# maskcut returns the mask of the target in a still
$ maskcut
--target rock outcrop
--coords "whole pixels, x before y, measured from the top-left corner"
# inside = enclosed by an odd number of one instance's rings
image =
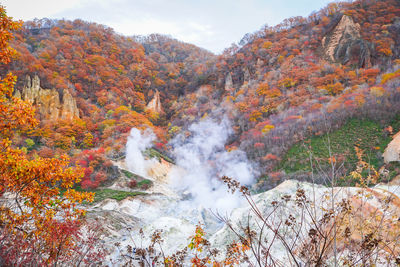
[[[245,68],[243,72],[243,81],[245,82],[249,82],[251,77],[250,74],[249,69],[247,68]]]
[[[158,90],[156,90],[156,92],[152,100],[148,103],[147,108],[148,109],[154,112],[158,113],[162,113],[163,111],[160,99],[160,95]]]
[[[400,161],[400,132],[399,132],[395,135],[394,135],[393,139],[388,145],[385,150],[383,155],[385,164],[386,163]]]
[[[341,19],[334,29],[321,40],[325,55],[330,61],[345,64],[355,64],[359,67],[367,67],[371,65],[370,60],[370,50],[368,42],[362,39],[360,32],[361,28],[359,24],[354,23],[353,19],[349,16],[343,15]]]
[[[76,117],[79,117],[79,110],[77,109],[77,105],[75,100],[73,96],[71,95],[69,91],[64,89],[63,94],[62,104],[61,113],[61,119],[71,120]]]
[[[233,82],[231,73],[228,73],[225,79],[225,90],[228,91],[232,91],[233,89]]]
[[[163,230],[162,236],[164,241],[163,246],[165,254],[171,254],[187,245],[188,237],[193,235],[196,223],[201,223],[208,235],[208,239],[214,248],[223,248],[237,238],[236,234],[229,228],[232,226],[237,229],[242,225],[248,226],[266,240],[274,240],[274,232],[267,228],[261,228],[262,222],[254,213],[251,206],[245,201],[239,203],[229,215],[231,225],[221,223],[211,210],[203,208],[190,200],[170,197],[158,193],[140,196],[119,201],[107,199],[90,207],[88,214],[90,219],[97,219],[101,221],[106,231],[104,239],[106,245],[119,242],[123,248],[128,244],[132,245],[132,240],[142,240],[144,244],[148,243],[155,230]],[[288,229],[284,239],[291,242],[301,237],[304,242],[310,242],[307,238],[312,222],[312,213],[304,213],[304,209],[299,209],[295,201],[290,201],[283,205],[274,206],[270,203],[278,201],[285,196],[296,196],[297,190],[301,188],[308,199],[315,199],[318,208],[316,212],[318,218],[323,218],[323,209],[330,210],[330,203],[325,201],[333,192],[336,203],[349,203],[351,208],[351,215],[349,224],[350,235],[345,239],[338,239],[337,246],[343,255],[349,246],[361,244],[363,238],[359,233],[364,229],[380,229],[396,227],[397,218],[392,219],[387,215],[383,216],[380,214],[400,214],[400,203],[399,198],[400,190],[398,185],[381,184],[371,188],[339,187],[332,188],[314,184],[297,182],[293,180],[287,180],[274,189],[252,196],[252,202],[262,214],[274,214],[278,216],[270,216],[268,222],[275,227],[285,221],[285,218],[294,218],[293,222],[302,222],[302,228]],[[270,242],[270,253],[282,262],[291,262],[284,246],[281,242]],[[396,242],[398,235],[396,231],[377,230],[376,232],[377,238],[384,235],[387,242]],[[328,224],[321,224],[321,228],[327,233],[332,227]],[[332,256],[332,246],[328,246],[326,256]],[[294,250],[299,251],[303,243],[294,244]],[[387,207],[382,204],[390,195],[391,200]],[[366,220],[372,216],[380,216],[381,220]],[[395,247],[393,253],[399,253],[400,247]],[[112,254],[108,257],[114,260],[118,254]],[[338,224],[338,229],[343,233],[343,225]],[[116,250],[114,246],[109,246],[109,250]],[[366,227],[358,228],[359,224]],[[145,234],[140,236],[141,230]]]
[[[40,87],[40,80],[38,76],[34,76],[32,80],[30,76],[26,76],[25,86],[22,88],[22,92],[16,91],[15,96],[20,97],[25,100],[33,104],[36,108],[40,116],[41,120],[48,120],[53,121],[58,119],[71,120],[74,118],[79,117],[79,111],[77,107],[76,102],[72,95],[68,92],[70,91],[64,89],[61,101],[60,96],[56,89],[44,89]]]

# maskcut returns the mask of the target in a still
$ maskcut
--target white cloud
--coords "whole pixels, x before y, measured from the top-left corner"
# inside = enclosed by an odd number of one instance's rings
[[[288,17],[301,15],[305,16],[320,8],[332,0],[217,0],[94,0],[0,0],[6,7],[8,14],[16,19],[30,20],[36,17],[60,18],[73,19],[79,18],[88,21],[95,22],[112,27],[116,32],[128,35],[145,35],[153,33],[167,34],[183,41],[193,43],[217,53],[221,52],[232,43],[240,41],[244,34],[258,30],[264,24],[274,25]]]
[[[2,0],[1,3],[2,5],[6,6],[7,14],[15,19],[30,20],[37,18],[50,17],[54,14],[62,12],[72,7],[79,8],[84,6],[89,0],[67,0],[69,1],[61,0],[62,1],[54,0],[6,0]]]

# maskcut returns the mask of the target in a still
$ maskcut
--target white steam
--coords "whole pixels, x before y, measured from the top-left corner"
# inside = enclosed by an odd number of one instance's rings
[[[243,198],[237,194],[232,195],[228,190],[227,186],[221,181],[221,177],[225,175],[238,181],[243,185],[250,185],[254,180],[255,173],[254,168],[248,160],[245,153],[239,150],[235,150],[230,152],[226,151],[225,146],[229,137],[233,132],[229,122],[225,117],[221,120],[215,120],[208,118],[191,125],[188,130],[189,135],[180,134],[171,141],[172,152],[176,165],[169,174],[170,185],[177,191],[187,196],[187,200],[180,202],[187,208],[181,207],[185,210],[190,209],[203,208],[215,210],[222,212],[229,212],[235,208],[238,207]],[[148,177],[147,172],[155,163],[154,159],[147,159],[143,156],[143,152],[152,145],[155,137],[151,130],[149,129],[142,133],[137,129],[133,128],[128,139],[126,151],[126,163],[129,170],[144,177]]]
[[[191,195],[191,205],[194,205],[224,212],[228,212],[239,205],[242,197],[228,193],[228,187],[219,179],[225,175],[239,181],[242,185],[248,185],[252,183],[255,175],[253,166],[249,162],[244,152],[239,150],[229,152],[225,150],[225,145],[229,137],[232,133],[232,129],[228,120],[224,118],[220,121],[207,118],[189,127],[190,137],[184,137],[184,135],[179,135],[170,142],[173,148],[173,154],[175,158],[177,167],[170,172],[170,179],[174,188],[180,191],[185,191]]]
[[[128,170],[134,173],[143,177],[148,177],[147,170],[156,162],[151,159],[147,159],[143,156],[143,152],[148,148],[152,147],[152,143],[155,139],[155,136],[151,129],[147,129],[143,134],[137,128],[132,128],[130,134],[128,138],[126,150],[126,159],[125,159]]]

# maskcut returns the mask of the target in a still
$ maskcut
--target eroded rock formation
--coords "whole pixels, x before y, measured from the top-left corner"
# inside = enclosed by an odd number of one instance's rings
[[[383,155],[385,164],[386,163],[400,161],[400,132],[399,132],[395,135],[394,135],[393,139],[388,145],[385,150]]]
[[[233,89],[233,82],[231,73],[228,73],[225,79],[225,90],[228,91],[232,91]]]
[[[331,61],[343,64],[355,64],[359,67],[367,67],[371,65],[370,60],[370,50],[368,42],[362,39],[360,32],[361,28],[359,24],[354,22],[351,16],[343,15],[340,21],[332,31],[321,40],[325,55]]]
[[[79,117],[79,111],[77,107],[76,102],[72,95],[68,92],[70,91],[64,89],[61,100],[60,101],[60,96],[56,89],[44,89],[40,87],[40,80],[38,76],[34,76],[31,80],[31,76],[26,76],[25,84],[23,88],[22,87],[22,92],[16,91],[15,95],[31,103],[36,107],[42,121],[43,120],[48,120],[53,121],[58,119],[71,120],[74,118]]]
[[[153,111],[154,112],[158,113],[162,113],[163,111],[160,99],[160,95],[158,90],[156,90],[156,92],[152,100],[148,103],[147,108],[148,109]]]

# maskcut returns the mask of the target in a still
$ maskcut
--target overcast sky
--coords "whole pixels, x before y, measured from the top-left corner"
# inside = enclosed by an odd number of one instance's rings
[[[72,20],[77,18],[110,26],[117,32],[126,35],[146,35],[152,33],[168,34],[177,39],[194,44],[207,49],[215,53],[219,53],[232,44],[240,41],[244,34],[256,31],[266,24],[272,26],[289,17],[296,16],[307,16],[313,11],[317,11],[333,0],[0,0],[1,4],[5,6],[8,14],[16,19],[29,20],[36,18],[63,18]]]

